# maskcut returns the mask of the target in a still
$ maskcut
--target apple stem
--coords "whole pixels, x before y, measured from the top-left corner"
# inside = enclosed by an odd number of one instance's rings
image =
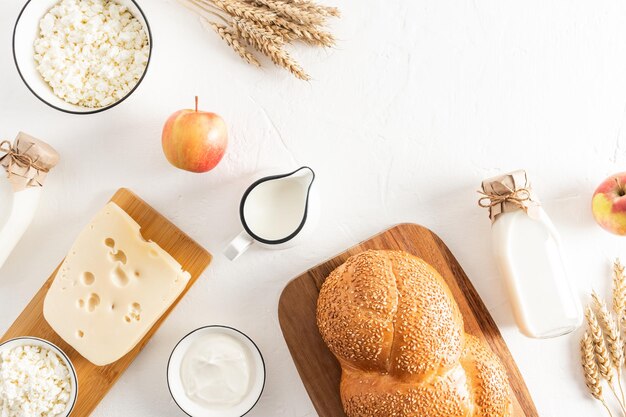
[[[616,177],[614,178],[618,188],[618,193],[621,197],[622,196],[626,195],[626,190],[618,177]]]
[[[198,105],[199,97],[197,96],[195,96],[195,111],[198,112]]]

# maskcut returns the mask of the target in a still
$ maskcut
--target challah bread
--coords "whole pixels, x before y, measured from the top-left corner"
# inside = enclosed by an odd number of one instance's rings
[[[496,356],[476,338],[464,332],[463,319],[448,287],[436,270],[422,260],[407,253],[395,251],[367,251],[352,257],[331,273],[322,286],[317,304],[317,324],[323,339],[342,367],[340,393],[346,414],[351,417],[507,417],[511,415],[511,394],[505,370]]]

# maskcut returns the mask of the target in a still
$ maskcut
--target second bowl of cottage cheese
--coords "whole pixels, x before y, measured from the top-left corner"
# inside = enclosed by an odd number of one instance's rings
[[[145,76],[149,64],[152,47],[152,38],[150,28],[143,12],[134,0],[29,0],[23,8],[17,20],[13,36],[13,54],[19,74],[32,93],[42,101],[54,108],[68,113],[89,114],[103,111],[120,103],[133,93]]]
[[[76,372],[69,358],[55,345],[45,340],[34,337],[21,337],[12,339],[0,344],[0,415],[14,417],[30,417],[34,416],[51,417],[68,417],[71,413],[77,400],[78,388],[78,382]]]

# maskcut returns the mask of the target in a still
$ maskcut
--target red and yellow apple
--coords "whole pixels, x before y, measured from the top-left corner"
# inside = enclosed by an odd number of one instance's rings
[[[228,137],[226,124],[220,116],[214,113],[201,111],[198,110],[198,97],[196,97],[195,110],[181,110],[174,113],[169,117],[164,126],[162,136],[162,145],[164,153],[168,161],[177,168],[197,173],[207,172],[216,167],[223,157],[227,147]]]
[[[602,182],[594,193],[592,201],[592,211],[595,219],[599,225],[608,231],[618,235],[626,235],[626,172],[613,175]]]

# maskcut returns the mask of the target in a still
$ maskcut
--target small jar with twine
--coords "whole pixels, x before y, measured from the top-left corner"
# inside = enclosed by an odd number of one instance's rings
[[[4,168],[7,177],[12,186],[14,192],[18,192],[31,187],[42,187],[46,177],[50,170],[58,164],[59,160],[59,154],[48,144],[27,134],[20,132],[13,143],[7,140],[0,141],[0,166]]]
[[[479,206],[488,209],[490,218],[493,223],[500,214],[520,210],[522,210],[532,217],[536,217],[538,213],[535,209],[541,206],[539,201],[534,196],[528,180],[526,172],[522,170],[518,170],[507,174],[488,179],[482,182],[482,191],[478,191],[481,196],[478,202]]]

